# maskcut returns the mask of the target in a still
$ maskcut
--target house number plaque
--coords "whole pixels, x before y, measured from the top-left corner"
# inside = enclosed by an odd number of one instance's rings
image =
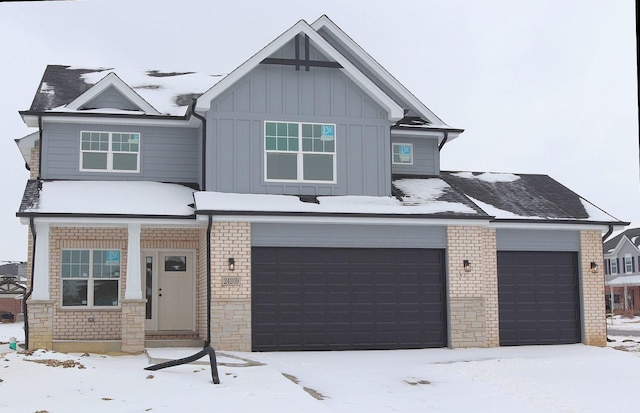
[[[240,284],[240,277],[223,277],[223,286],[239,286]]]

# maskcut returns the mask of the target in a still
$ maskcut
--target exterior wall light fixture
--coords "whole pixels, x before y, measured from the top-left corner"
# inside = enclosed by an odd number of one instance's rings
[[[590,264],[590,269],[592,273],[597,273],[598,269],[598,264],[596,262],[592,261]]]
[[[471,263],[470,261],[465,259],[464,261],[463,259],[463,267],[465,272],[470,272],[471,270]]]
[[[235,259],[233,258],[229,258],[228,261],[228,265],[229,271],[234,271],[235,269]]]

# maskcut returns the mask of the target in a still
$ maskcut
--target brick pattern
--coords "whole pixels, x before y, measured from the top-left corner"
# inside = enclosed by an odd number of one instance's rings
[[[199,251],[204,252],[198,255],[196,265],[196,316],[196,330],[199,334],[199,336],[205,340],[207,339],[207,332],[206,328],[207,322],[207,313],[206,315],[207,306],[207,233],[206,229],[202,229],[198,235],[198,239]]]
[[[603,258],[601,231],[589,231],[585,230],[580,232],[581,266],[582,282],[583,320],[584,330],[583,335],[585,344],[596,346],[606,346],[606,328],[604,286],[604,278],[602,266]],[[591,271],[590,264],[592,261],[598,263],[598,268],[596,274]]]
[[[251,224],[244,222],[226,222],[224,223],[215,223],[212,228],[211,240],[212,302],[212,344],[216,349],[234,351],[251,351]],[[238,277],[240,281],[239,285],[223,286],[223,277]],[[235,258],[235,269],[232,273],[228,268],[228,258]]]
[[[39,159],[40,145],[40,141],[38,138],[35,142],[34,147],[31,149],[29,166],[30,168],[30,179],[35,179],[39,177]]]
[[[132,353],[144,352],[145,331],[144,327],[145,315],[145,309],[146,299],[139,300],[122,300],[121,323],[122,329],[121,348],[121,352]]]
[[[480,227],[462,226],[448,226],[447,231],[447,259],[449,279],[448,279],[450,311],[449,317],[450,337],[450,344],[451,348],[474,347],[494,347],[499,345],[499,333],[497,280],[496,229]],[[463,271],[463,260],[469,260],[471,264],[471,271],[467,272]]]
[[[61,250],[66,249],[117,249],[121,250],[120,274],[120,297],[124,297],[127,269],[127,241],[128,235],[126,227],[51,227],[50,232],[50,298],[55,302],[53,315],[54,329],[54,340],[106,340],[121,339],[121,315],[119,309],[94,310],[90,309],[85,310],[67,309],[61,306],[61,285],[60,272]]]

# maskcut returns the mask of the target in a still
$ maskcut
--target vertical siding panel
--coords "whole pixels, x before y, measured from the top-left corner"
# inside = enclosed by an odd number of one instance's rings
[[[299,74],[301,92],[300,97],[300,115],[307,116],[313,117],[316,113],[315,102],[315,81],[314,77],[315,71],[306,72],[303,68],[298,72]]]
[[[322,69],[314,72],[315,74],[316,104],[316,115],[328,118],[331,116],[331,105],[332,101],[331,94],[331,76],[329,71],[330,69]]]
[[[285,98],[285,113],[289,115],[295,115],[299,114],[300,110],[300,98],[301,94],[299,80],[299,76],[293,76],[289,75],[284,77],[284,91],[283,91]]]
[[[232,192],[234,187],[234,183],[232,179],[229,179],[229,173],[234,172],[233,163],[233,159],[237,154],[234,153],[235,123],[235,119],[222,119],[218,121],[219,138],[216,146],[217,158],[217,162],[216,169],[218,177],[217,181],[219,190],[225,192]]]
[[[247,120],[238,120],[236,123],[235,133],[233,141],[233,154],[231,162],[233,162],[233,173],[234,191],[245,193],[251,192],[251,177],[256,172],[252,166],[255,162],[251,162],[251,155],[252,151],[248,150],[251,146],[251,122]]]
[[[251,89],[252,83],[250,79],[241,84],[235,92],[235,112],[246,113],[251,112],[252,103],[251,102],[252,98]]]
[[[267,105],[269,113],[274,114],[283,114],[283,98],[284,100],[283,74],[284,69],[283,67],[268,65],[266,69],[267,73],[268,91],[269,95],[267,101]]]

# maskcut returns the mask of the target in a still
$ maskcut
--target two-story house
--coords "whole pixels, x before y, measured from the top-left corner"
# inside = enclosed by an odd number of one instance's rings
[[[605,284],[605,296],[607,309],[616,314],[635,314],[640,313],[640,227],[626,230],[606,241],[603,245]]]
[[[136,73],[124,70],[47,66],[30,109],[20,112],[26,124],[38,130],[17,142],[32,173],[18,215],[29,231],[28,347],[60,350],[140,352],[155,339],[198,338],[219,349],[249,351],[460,347],[563,343],[606,344],[602,274],[602,234],[625,225],[546,175],[440,171],[440,152],[464,131],[444,123],[325,15],[311,24],[301,20],[226,76],[154,71]]]

